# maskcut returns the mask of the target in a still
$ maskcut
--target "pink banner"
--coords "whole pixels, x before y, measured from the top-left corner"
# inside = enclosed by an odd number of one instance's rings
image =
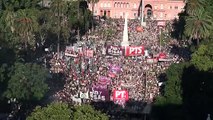
[[[94,85],[90,91],[90,98],[95,101],[101,101],[99,100],[104,101],[108,101],[110,99],[109,94],[109,89],[108,91],[107,87],[103,87],[103,86],[96,85],[95,87]]]
[[[79,48],[72,46],[66,46],[65,52],[65,56],[73,57],[77,57],[82,54],[82,47],[77,47]]]
[[[114,101],[119,100],[123,100],[128,101],[129,97],[128,95],[128,91],[124,90],[114,90],[113,93],[113,99]]]
[[[125,47],[125,56],[135,56],[144,55],[144,46],[129,46]]]
[[[94,53],[93,54],[93,50],[85,50],[84,55],[87,57],[93,57]]]
[[[121,71],[121,67],[117,65],[111,65],[110,67],[110,71],[114,73],[120,72]]]
[[[111,78],[104,76],[100,76],[99,79],[98,83],[101,84],[105,84],[109,85],[111,82]]]
[[[109,71],[108,76],[112,78],[116,77],[115,73],[111,72],[110,73]]]
[[[107,46],[107,51],[106,51],[108,55],[117,56],[123,55],[122,54],[122,48],[118,46],[109,46],[108,48]]]

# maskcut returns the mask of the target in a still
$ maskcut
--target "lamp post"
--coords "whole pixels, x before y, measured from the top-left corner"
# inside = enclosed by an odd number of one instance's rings
[[[159,39],[160,47],[160,51],[161,53],[161,48],[162,36],[162,26],[159,27],[160,31],[160,35]]]
[[[145,92],[144,96],[146,100],[147,88],[147,71],[148,73],[147,68],[145,65]]]
[[[58,33],[57,38],[58,36],[57,40],[58,38],[57,47],[57,59],[59,59],[60,45],[60,31],[61,33],[60,26],[60,20],[61,22],[60,17],[60,13],[59,9],[60,5],[59,7],[59,0],[57,4],[58,4],[57,8],[58,6],[58,31],[59,29]]]

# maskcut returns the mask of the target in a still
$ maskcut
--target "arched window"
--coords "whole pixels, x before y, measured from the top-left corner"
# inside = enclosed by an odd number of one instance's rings
[[[129,8],[129,3],[127,3],[127,8]]]
[[[120,2],[118,2],[117,5],[117,7],[120,7]]]
[[[117,2],[115,2],[114,5],[114,7],[117,7]]]

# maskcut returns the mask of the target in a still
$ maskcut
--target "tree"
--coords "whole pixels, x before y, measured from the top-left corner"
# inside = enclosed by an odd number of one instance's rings
[[[152,114],[153,112],[153,116],[157,117],[160,120],[178,120],[183,119],[183,112],[182,103],[183,99],[182,94],[183,94],[182,87],[182,76],[184,72],[184,69],[187,68],[189,63],[181,63],[179,64],[172,64],[166,71],[166,82],[164,90],[164,94],[156,98],[156,100],[154,104]]]
[[[13,98],[15,98],[20,101],[39,100],[44,97],[44,96],[48,89],[48,85],[44,82],[47,78],[47,71],[42,67],[36,64],[26,63],[27,64],[19,63],[15,63],[13,69],[10,74],[11,77],[8,83],[7,89],[4,94],[8,99]]]
[[[71,120],[72,116],[71,115],[71,111],[68,106],[67,104],[63,103],[52,103],[46,107],[43,107],[43,108],[39,106],[37,106],[31,114],[31,115],[27,117],[27,120]]]
[[[205,45],[200,45],[197,51],[192,54],[192,57],[191,62],[195,67],[201,71],[212,71],[213,69],[213,42],[211,42]]]
[[[99,111],[95,110],[92,106],[88,105],[83,105],[81,106],[77,106],[74,108],[74,112],[73,114],[74,120],[108,120],[109,118],[104,114]]]
[[[31,8],[36,7],[41,0],[1,0],[0,4],[2,8],[2,10],[7,10],[16,11],[20,9]]]
[[[97,2],[99,2],[99,0],[88,0],[88,4],[89,2],[92,6],[92,16],[93,14],[92,19],[92,33],[94,30],[94,18],[93,20],[94,12],[94,7]]]
[[[196,11],[203,8],[206,2],[204,1],[206,0],[187,0],[186,8],[186,12],[190,15],[192,15],[196,14]]]
[[[33,47],[35,46],[35,32],[36,32],[38,28],[38,24],[39,25],[37,20],[38,20],[36,13],[40,12],[35,9],[25,9],[23,10],[19,10],[16,12],[17,17],[15,19],[16,24],[15,25],[15,33],[19,35],[17,36],[20,36],[21,41],[19,42],[24,43],[24,48],[26,49],[28,46],[29,45]]]
[[[43,108],[39,106],[35,108],[31,115],[27,117],[27,120],[107,120],[109,119],[106,115],[101,113],[100,111],[96,111],[91,105],[87,105],[77,106],[71,108],[70,109],[66,103],[52,103],[46,107],[43,107]]]
[[[186,17],[185,33],[185,35],[190,37],[190,39],[194,39],[197,40],[197,45],[199,45],[199,43],[200,39],[207,38],[209,37],[212,30],[213,20],[212,22],[212,18],[213,17],[209,16],[208,12],[203,9],[200,9],[196,11],[195,14],[190,16]]]

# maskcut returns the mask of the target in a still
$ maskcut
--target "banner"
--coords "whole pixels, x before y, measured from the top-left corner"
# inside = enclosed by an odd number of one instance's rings
[[[111,78],[104,76],[99,76],[98,83],[100,84],[109,85],[111,82]]]
[[[158,59],[156,58],[147,58],[146,60],[148,64],[153,64],[158,62]]]
[[[166,22],[164,21],[157,21],[157,26],[165,26],[166,24]]]
[[[80,98],[85,99],[89,99],[89,92],[84,92],[86,93],[80,92]]]
[[[93,57],[94,53],[93,50],[85,50],[84,55],[87,57]]]
[[[74,57],[78,57],[78,55],[82,55],[83,51],[82,53],[82,47],[70,46],[66,46],[65,52],[65,56]]]
[[[129,84],[121,83],[121,86],[126,88],[130,88],[135,87],[135,85]]]
[[[144,46],[129,46],[125,47],[125,56],[137,56],[144,55]]]
[[[123,54],[122,49],[121,47],[117,46],[109,46],[108,48],[107,46],[107,51],[106,51],[108,55],[117,56],[119,56]]]
[[[75,49],[74,46],[66,46],[65,52],[65,56],[73,57],[77,57],[78,55],[76,51],[75,53]]]
[[[114,73],[117,73],[121,71],[121,67],[117,65],[111,65],[110,67],[110,71]]]
[[[173,59],[163,58],[159,58],[159,60],[157,61],[162,62],[166,62],[173,61]]]
[[[108,72],[108,76],[112,78],[115,78],[116,77],[115,73],[111,72]]]
[[[114,101],[119,100],[123,100],[128,101],[129,97],[128,95],[128,91],[124,90],[114,90],[113,93],[113,99]]]
[[[167,58],[167,55],[164,53],[160,53],[158,57],[161,59],[163,59]]]
[[[90,98],[95,101],[108,101],[109,99],[109,92],[107,88],[96,87],[92,87],[92,90],[90,92]]]

